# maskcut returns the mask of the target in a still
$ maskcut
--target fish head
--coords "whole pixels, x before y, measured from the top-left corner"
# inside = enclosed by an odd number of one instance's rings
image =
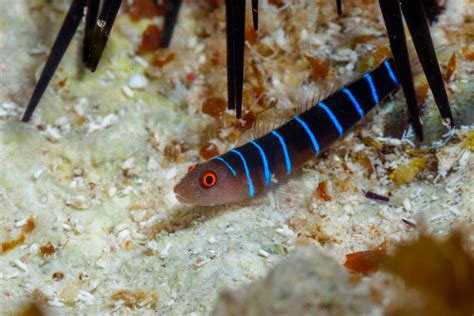
[[[210,206],[237,203],[249,198],[245,176],[239,175],[232,169],[225,165],[223,162],[216,159],[213,159],[205,163],[193,165],[189,168],[188,172],[174,188],[175,195],[178,200],[184,203],[197,205]]]

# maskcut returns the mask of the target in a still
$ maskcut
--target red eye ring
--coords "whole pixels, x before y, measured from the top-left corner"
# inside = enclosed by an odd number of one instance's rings
[[[201,183],[204,188],[210,188],[214,186],[217,182],[217,175],[213,171],[209,171],[205,173],[204,173],[202,177],[201,178]]]
[[[191,165],[188,169],[188,173],[192,172],[196,167],[198,165],[195,164],[193,165]]]

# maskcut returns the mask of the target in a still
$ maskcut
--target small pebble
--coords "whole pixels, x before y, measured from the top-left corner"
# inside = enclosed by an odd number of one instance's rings
[[[77,195],[79,196],[76,196],[67,201],[66,202],[67,205],[79,210],[86,210],[88,207],[88,205],[86,201],[86,197],[82,195]]]
[[[7,280],[15,278],[19,276],[20,272],[19,271],[15,271],[13,272],[12,272],[4,276],[4,279]]]
[[[268,258],[269,257],[269,253],[266,251],[262,249],[261,248],[258,252],[258,256],[259,255],[262,257]]]
[[[145,89],[147,86],[149,82],[147,78],[143,75],[138,73],[133,73],[130,79],[128,86],[132,89],[140,90],[141,89]]]
[[[411,211],[412,207],[411,208],[411,204],[409,200],[410,199],[405,198],[403,201],[403,205],[406,211]]]
[[[34,253],[37,252],[39,247],[38,244],[34,243],[32,244],[30,244],[32,245],[28,248],[30,252]]]
[[[23,219],[15,222],[15,226],[16,228],[23,227],[26,223],[28,221],[28,217],[27,217]]]
[[[468,166],[466,165],[468,164],[471,154],[468,150],[464,151],[459,160],[459,165],[462,167]]]
[[[171,244],[169,243],[167,243],[164,249],[160,251],[160,254],[161,258],[165,258],[168,257],[170,248],[171,248]]]
[[[122,231],[118,234],[118,236],[121,240],[122,239],[128,238],[130,235],[130,231],[127,229],[126,229]]]
[[[134,96],[134,93],[129,86],[124,86],[123,85],[122,90],[123,93],[126,97],[131,98]]]
[[[36,180],[40,177],[43,172],[43,170],[41,169],[37,170],[36,170],[33,175],[33,179]]]
[[[149,65],[147,61],[142,58],[138,56],[134,56],[133,58],[135,62],[136,62],[142,66],[142,67],[147,68],[148,68]]]
[[[123,163],[121,168],[124,170],[128,170],[132,168],[134,164],[134,159],[133,157],[128,159]]]
[[[15,266],[17,267],[24,272],[28,272],[28,267],[25,263],[18,259],[17,258],[14,262]]]
[[[108,79],[112,80],[116,80],[116,78],[117,78],[115,74],[109,70],[108,69],[105,73]]]
[[[126,223],[120,223],[116,226],[115,226],[114,230],[117,232],[120,232],[126,229],[127,227],[128,229],[128,224]]]
[[[192,48],[196,46],[198,41],[198,40],[196,36],[192,36],[188,38],[187,45],[190,48]]]
[[[100,268],[105,268],[107,265],[106,261],[102,259],[100,259],[96,261],[96,266]]]
[[[115,187],[111,187],[110,189],[109,187],[108,195],[109,197],[113,197],[117,192],[117,188]]]
[[[147,169],[150,170],[155,170],[159,168],[159,164],[154,158],[150,157],[147,164]]]
[[[165,174],[165,178],[166,180],[170,180],[174,178],[176,176],[177,172],[177,171],[176,167],[171,167],[173,168],[169,168]]]
[[[62,136],[58,129],[48,126],[45,131],[46,138],[52,142],[56,142],[60,140]]]
[[[63,229],[67,231],[71,231],[72,230],[72,226],[68,224],[64,223],[62,226]]]
[[[73,170],[73,174],[77,177],[82,176],[83,174],[83,170],[80,168],[74,168]]]
[[[50,306],[59,307],[64,307],[65,305],[56,298],[53,300],[49,300],[48,303]]]

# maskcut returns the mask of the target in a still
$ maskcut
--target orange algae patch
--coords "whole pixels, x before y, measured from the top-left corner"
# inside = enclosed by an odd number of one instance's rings
[[[138,48],[137,49],[137,54],[140,55],[144,55],[144,54],[153,52],[159,49],[160,48],[159,44],[160,40],[160,31],[158,27],[156,25],[150,24],[145,30],[142,34],[142,40]]]
[[[4,253],[9,251],[21,244],[25,241],[26,237],[26,236],[22,234],[19,238],[5,242],[2,243],[2,253]]]
[[[158,293],[155,291],[138,290],[136,291],[124,290],[120,290],[111,296],[112,301],[122,301],[124,306],[131,308],[139,308],[144,306],[149,305],[153,308],[157,308],[158,298]]]
[[[370,274],[375,272],[379,270],[382,263],[386,260],[387,256],[385,252],[381,250],[368,250],[347,254],[346,259],[344,265],[347,269],[365,274]]]
[[[5,253],[13,249],[24,242],[26,240],[26,236],[35,229],[35,225],[34,220],[33,218],[28,218],[28,219],[24,226],[23,226],[19,236],[17,239],[15,239],[1,243],[0,254]]]
[[[41,289],[37,288],[35,288],[31,293],[31,295],[35,300],[43,302],[47,302],[52,299],[52,298],[44,293]]]
[[[225,111],[227,107],[227,102],[224,98],[218,97],[209,97],[204,100],[201,111],[206,114],[215,118],[216,118],[222,115]]]
[[[138,20],[142,18],[148,18],[150,19],[154,17],[162,14],[162,11],[155,0],[133,0],[131,4],[127,8],[128,13],[132,20]]]
[[[421,295],[413,299],[413,295],[407,296],[408,302],[397,305],[390,306],[388,315],[474,315],[474,257],[467,247],[466,242],[470,239],[459,230],[455,230],[445,239],[436,239],[423,233],[417,240],[405,245],[399,246],[384,265],[385,270],[400,277],[405,283],[407,287],[417,290]]]
[[[391,54],[390,48],[386,46],[380,46],[376,48],[375,52],[370,52],[364,55],[361,59],[360,65],[360,69],[362,72],[367,71],[379,65],[388,58]]]
[[[13,315],[20,316],[40,316],[47,315],[39,306],[33,303],[28,303],[22,306],[21,306],[20,310],[16,312],[17,313]]]
[[[245,36],[246,42],[247,40],[250,44],[254,44],[257,42],[258,38],[257,32],[254,30],[253,25],[252,27],[248,27],[245,32]]]
[[[256,86],[252,88],[253,92],[256,96],[256,98],[260,98],[265,92],[265,88],[261,86]]]
[[[45,246],[41,246],[39,250],[41,255],[45,256],[49,256],[53,255],[56,251],[56,249],[49,241]]]
[[[208,160],[218,155],[219,153],[219,151],[217,147],[214,143],[210,142],[208,142],[204,144],[200,147],[199,154],[203,159]]]
[[[415,93],[416,93],[417,100],[418,100],[420,104],[424,104],[428,95],[428,91],[429,87],[428,83],[425,80],[420,86],[416,87]]]
[[[374,64],[377,65],[381,63],[388,58],[391,54],[390,48],[386,46],[382,46],[377,49],[373,57],[374,57]]]
[[[359,44],[364,44],[376,38],[376,36],[374,35],[369,34],[367,35],[360,35],[353,38],[351,42],[351,46],[353,49]]]
[[[313,80],[317,80],[321,78],[325,78],[328,75],[329,71],[329,61],[320,59],[316,57],[308,56],[306,54],[306,58],[310,64],[312,69],[311,76]]]
[[[156,67],[160,68],[173,61],[176,59],[176,54],[174,53],[167,53],[163,54],[155,53],[151,59],[151,64]]]
[[[280,7],[284,5],[284,1],[282,0],[269,0],[268,2],[278,7]]]
[[[33,218],[29,218],[26,223],[22,230],[23,233],[27,234],[31,232],[36,228],[35,223]]]
[[[462,53],[466,59],[470,61],[474,61],[474,48],[471,48],[465,47],[462,49]]]
[[[457,63],[456,54],[454,51],[448,62],[448,66],[444,77],[445,81],[449,82],[452,80],[454,72],[456,68]]]
[[[252,111],[246,111],[242,116],[240,120],[239,120],[234,123],[234,127],[242,132],[247,130],[253,126],[253,124],[256,120],[256,118]]]
[[[59,88],[64,88],[67,82],[68,78],[66,76],[65,78],[57,82],[58,89]]]
[[[169,160],[174,161],[178,161],[182,158],[181,154],[187,150],[187,145],[183,143],[174,143],[174,142],[166,145],[164,149],[164,156]]]
[[[223,56],[217,51],[213,52],[211,55],[210,61],[211,59],[211,63],[213,66],[217,66],[223,63]]]
[[[131,250],[133,246],[133,242],[130,240],[128,240],[124,243],[123,248],[126,250]]]
[[[323,181],[319,183],[317,188],[316,191],[316,195],[320,200],[327,201],[331,201],[332,199],[332,198],[328,191],[327,182]]]

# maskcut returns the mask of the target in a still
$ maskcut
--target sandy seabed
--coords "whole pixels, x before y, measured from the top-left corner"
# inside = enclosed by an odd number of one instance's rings
[[[279,6],[261,0],[259,40],[247,33],[244,97],[247,107],[245,119],[235,124],[232,113],[222,112],[219,119],[203,113],[201,105],[211,98],[225,98],[224,8],[185,0],[170,50],[141,56],[135,54],[143,32],[150,23],[162,24],[162,17],[133,21],[125,11],[120,13],[97,73],[89,74],[79,63],[81,28],[30,123],[19,121],[70,1],[1,1],[0,26],[0,238],[0,313],[14,315],[33,302],[47,314],[117,314],[223,315],[302,314],[337,315],[383,314],[400,283],[383,271],[355,281],[343,267],[346,254],[383,247],[388,253],[396,244],[416,237],[421,226],[432,235],[445,236],[454,225],[472,225],[474,206],[473,62],[474,12],[472,0],[451,0],[433,30],[434,38],[452,48],[446,58],[440,57],[444,74],[453,51],[457,53],[456,67],[447,85],[459,127],[448,143],[432,150],[421,150],[412,142],[407,124],[399,128],[403,136],[389,128],[405,114],[400,92],[322,156],[309,163],[300,173],[269,194],[246,204],[211,208],[182,205],[174,198],[173,187],[191,164],[200,161],[209,147],[221,153],[235,145],[240,132],[258,111],[273,106],[285,109],[293,105],[299,87],[312,85],[319,75],[315,62],[329,65],[326,75],[335,81],[345,82],[372,68],[386,39],[377,3],[367,4],[347,0],[346,16],[337,19],[333,3],[309,4],[304,1],[282,1]],[[439,139],[439,124],[430,94],[425,101],[432,108],[425,120],[425,129]],[[364,197],[368,190],[391,198],[386,204]],[[157,67],[151,59],[165,60],[170,61]]]

